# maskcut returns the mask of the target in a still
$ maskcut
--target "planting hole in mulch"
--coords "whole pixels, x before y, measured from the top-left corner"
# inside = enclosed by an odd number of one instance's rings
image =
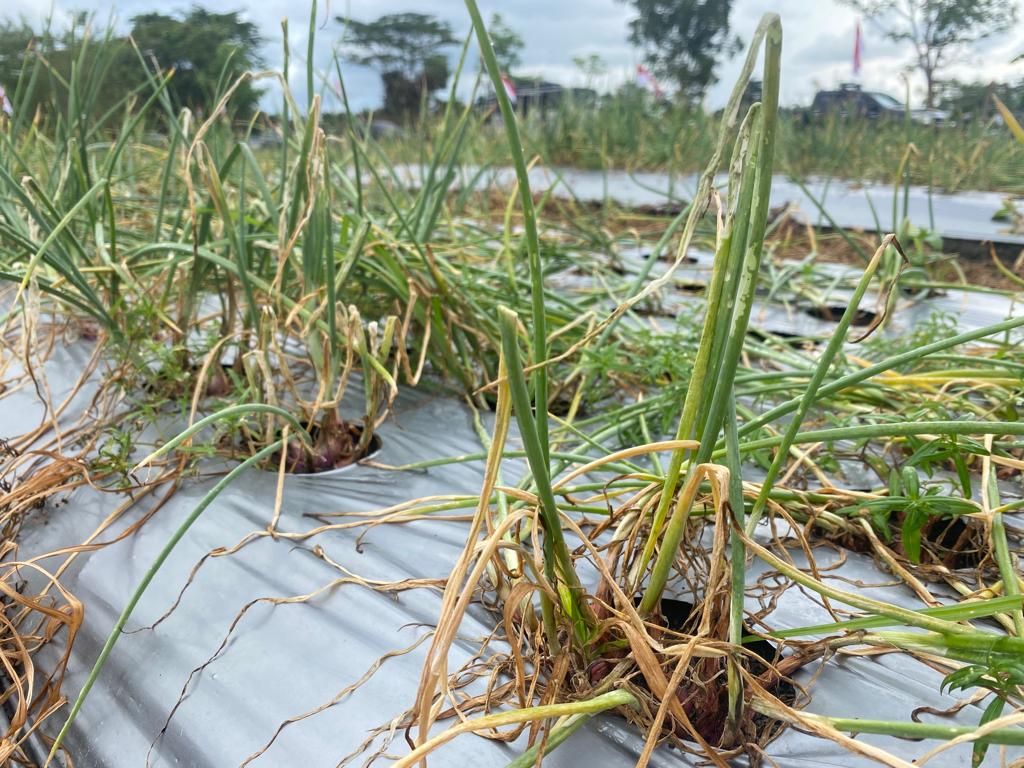
[[[659,304],[650,303],[652,304],[639,304],[632,308],[634,314],[641,317],[657,317],[671,319],[676,319],[677,313]]]
[[[702,296],[706,293],[707,285],[705,282],[697,281],[678,281],[675,288],[683,294]]]
[[[807,337],[803,335],[786,331],[770,331],[754,327],[750,327],[746,332],[747,336],[763,341],[787,341],[805,340]]]
[[[699,259],[690,255],[685,255],[680,261],[681,264],[696,265],[700,263]],[[673,262],[676,258],[676,254],[672,253],[666,251],[659,255],[659,260]],[[645,262],[651,257],[651,253],[645,253],[640,257]]]
[[[667,628],[674,631],[686,631],[692,616],[695,620],[694,611],[694,606],[691,602],[669,598],[662,598],[660,602],[660,612]],[[770,663],[777,658],[777,650],[775,645],[767,640],[761,638],[743,644],[744,646],[766,662]],[[753,634],[750,628],[744,624],[745,631],[747,635]],[[762,666],[757,672],[762,671],[766,668]]]
[[[325,434],[322,425],[316,425],[308,429],[314,443],[312,450],[307,449],[298,438],[289,440],[285,462],[285,471],[291,474],[317,474],[344,468],[377,454],[383,445],[379,436],[376,432],[362,446],[363,424],[347,421],[335,420],[330,434]],[[267,467],[275,472],[280,465],[281,456],[279,452],[272,455]]]
[[[922,561],[933,560],[944,567],[955,570],[979,567],[986,550],[986,536],[982,525],[970,519],[957,517],[952,519],[938,519],[922,528],[922,538],[928,545],[922,548]]]
[[[759,714],[748,707],[740,725],[741,734],[727,736],[728,694],[724,659],[693,659],[694,672],[683,679],[675,694],[694,729],[710,744],[727,749],[738,747],[741,743],[726,743],[737,740],[748,743],[766,744],[781,729],[778,721]],[[743,644],[755,657],[745,656],[745,664],[750,673],[756,676],[762,686],[789,706],[797,700],[797,689],[786,679],[809,661],[795,655],[780,658],[776,645],[766,639],[758,639]],[[699,618],[691,602],[663,597],[660,602],[660,616],[666,628],[674,632],[691,632]],[[588,672],[592,684],[596,684],[611,671],[616,661],[615,657],[600,659],[591,664]],[[675,723],[674,735],[687,742],[696,741],[682,723]],[[744,625],[745,635],[752,634],[750,628]]]
[[[202,369],[200,364],[190,364],[182,374],[175,374],[165,369],[156,370],[153,376],[144,381],[141,386],[142,390],[149,394],[173,398],[182,396],[191,392]],[[235,369],[232,363],[223,362],[209,367],[204,376],[203,389],[203,397],[222,398],[228,396],[232,391],[232,384],[229,373]]]
[[[985,556],[987,540],[983,525],[969,518],[957,517],[953,518],[938,518],[927,524],[921,530],[920,566],[938,566],[950,570],[975,569],[981,564]],[[855,531],[846,530],[827,538],[845,549],[869,556],[874,555],[874,548],[869,540]],[[896,552],[905,556],[902,540],[901,529],[902,519],[896,519],[891,524],[892,545]]]
[[[819,305],[804,309],[804,313],[811,317],[821,320],[831,322],[838,322],[847,309],[847,306],[837,305]],[[872,311],[858,308],[855,314],[851,324],[856,327],[864,327],[869,326],[874,323],[878,314]]]
[[[567,418],[572,408],[575,392],[571,390],[559,389],[549,403],[548,409],[550,413],[561,418]],[[589,415],[590,410],[582,404],[582,399],[576,409],[576,416],[583,417]]]

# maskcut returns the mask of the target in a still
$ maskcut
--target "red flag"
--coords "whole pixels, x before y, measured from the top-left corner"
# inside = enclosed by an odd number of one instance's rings
[[[664,94],[656,80],[643,64],[638,64],[636,72],[636,81],[638,85],[646,89],[652,90],[655,96],[659,98]]]
[[[855,38],[853,54],[853,73],[855,76],[860,74],[862,61],[863,44],[861,26],[859,19],[856,24],[855,33]]]
[[[502,73],[501,78],[504,88],[509,99],[512,104],[516,104],[517,97],[516,90],[511,80],[507,74]]]

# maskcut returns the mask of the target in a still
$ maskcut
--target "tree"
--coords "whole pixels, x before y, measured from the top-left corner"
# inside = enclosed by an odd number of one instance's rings
[[[261,41],[255,25],[240,19],[238,13],[212,14],[196,7],[180,19],[155,13],[132,18],[131,38],[117,34],[113,26],[94,34],[95,25],[90,14],[76,13],[65,28],[47,24],[39,31],[26,21],[0,23],[0,83],[23,114],[44,116],[65,115],[66,120],[83,120],[93,131],[113,124],[123,114],[122,106],[138,108],[152,92],[152,84],[132,43],[133,39],[147,61],[165,72],[175,70],[166,90],[176,108],[187,107],[199,114],[210,112],[219,96],[245,71],[259,65],[258,47]],[[260,93],[247,81],[235,91],[228,108],[246,118],[256,110]],[[68,87],[73,81],[78,87],[73,100]],[[160,118],[157,109],[150,112]]]
[[[586,56],[580,55],[572,56],[572,62],[580,71],[584,78],[587,88],[593,88],[597,79],[607,73],[607,64],[600,54],[592,53]]]
[[[510,75],[513,69],[518,67],[521,63],[521,52],[525,46],[523,39],[519,34],[505,23],[503,17],[497,13],[493,13],[488,27],[488,31],[499,66],[503,72]]]
[[[646,63],[653,72],[664,80],[674,82],[685,99],[696,100],[702,98],[707,88],[716,82],[715,68],[719,57],[731,57],[741,49],[743,43],[738,36],[730,35],[729,22],[732,0],[628,0],[638,14],[630,23],[630,41],[644,51]]]
[[[848,4],[884,28],[886,37],[897,43],[910,43],[914,49],[914,67],[924,74],[926,89],[926,103],[929,108],[934,106],[937,93],[937,73],[955,52],[993,34],[1007,30],[1016,20],[1017,0],[843,0]]]
[[[89,32],[94,26],[89,14],[77,13],[72,16],[66,28],[54,28],[48,23],[38,31],[25,19],[0,23],[0,84],[20,115],[33,119],[36,114],[46,118],[61,114],[67,120],[82,119],[93,128],[99,127],[98,119],[120,104],[134,95],[145,84],[136,59],[134,74],[123,65],[134,54],[124,38],[115,36],[112,29],[95,37]],[[71,104],[68,87],[72,80],[73,67],[78,88],[74,105],[76,115],[67,114]]]
[[[168,87],[172,101],[177,108],[186,107],[198,114],[208,113],[215,105],[216,99],[245,72],[262,65],[258,50],[263,40],[255,24],[243,20],[238,12],[212,13],[196,6],[180,19],[159,13],[148,13],[133,17],[131,35],[144,56],[155,61],[164,70],[174,69],[175,73]],[[256,110],[260,93],[250,82],[245,82],[234,92],[230,104],[232,111],[246,118]]]
[[[430,15],[410,12],[380,16],[376,21],[366,22],[338,16],[337,21],[346,25],[348,36],[346,57],[355,63],[376,68],[380,71],[385,93],[385,111],[397,115],[408,116],[415,113],[424,98],[447,82],[449,72],[447,59],[442,52],[443,48],[456,42],[449,24]]]
[[[0,28],[0,83],[13,96],[14,90],[22,71],[29,59],[28,52],[37,36],[34,31],[23,18],[18,24],[10,20],[5,20]]]

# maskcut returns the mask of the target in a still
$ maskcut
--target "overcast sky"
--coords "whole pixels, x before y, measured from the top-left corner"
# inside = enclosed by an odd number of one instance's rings
[[[627,25],[632,13],[629,4],[618,0],[478,0],[486,19],[496,10],[527,42],[518,74],[533,74],[567,84],[584,84],[584,75],[573,65],[573,57],[597,54],[607,63],[608,73],[591,85],[604,90],[633,77],[640,55],[627,42]],[[856,13],[835,0],[734,0],[731,20],[732,30],[748,41],[763,12],[774,11],[781,15],[784,28],[782,102],[787,105],[808,104],[817,89],[853,79],[852,58]],[[267,41],[263,55],[266,65],[275,68],[281,66],[281,18],[290,19],[293,69],[292,86],[301,104],[304,100],[305,33],[309,6],[306,0],[251,0],[246,5],[234,0],[206,0],[200,4],[212,11],[241,10],[246,18],[256,23]],[[320,3],[318,13],[321,24],[315,56],[317,68],[328,70],[332,47],[337,44],[343,28],[333,18],[340,13],[367,21],[383,14],[412,10],[432,14],[448,21],[458,35],[464,35],[470,26],[463,0],[336,0]],[[0,16],[41,19],[53,8],[59,17],[73,9],[94,10],[98,23],[105,23],[112,12],[117,27],[127,29],[131,15],[154,11],[169,13],[186,10],[191,3],[136,0],[1,0]],[[1024,78],[1024,62],[1010,63],[1024,51],[1024,18],[1013,31],[982,42],[944,73],[964,79],[1003,80]],[[881,31],[865,22],[863,66],[860,81],[866,88],[886,91],[903,101],[906,87],[902,77],[911,52],[884,39]],[[344,71],[352,105],[356,110],[378,106],[383,93],[376,72],[346,64]],[[716,108],[723,105],[740,66],[740,56],[719,65],[720,82],[708,92],[707,107]],[[920,103],[923,83],[916,74],[911,79],[913,101]],[[278,103],[271,93],[264,97],[269,109]],[[470,70],[476,72],[475,50]]]

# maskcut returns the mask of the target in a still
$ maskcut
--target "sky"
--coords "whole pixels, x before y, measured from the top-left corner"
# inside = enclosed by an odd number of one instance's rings
[[[911,58],[911,49],[890,42],[872,22],[863,22],[863,65],[859,79],[852,75],[852,54],[858,13],[835,0],[734,0],[731,18],[732,30],[748,42],[762,14],[771,10],[781,15],[784,32],[780,102],[791,106],[808,105],[817,90],[853,80],[867,89],[885,91],[901,101],[906,100],[906,66]],[[626,40],[632,7],[621,0],[477,0],[486,19],[495,11],[527,42],[517,75],[536,75],[568,85],[586,85],[605,91],[633,78],[642,55]],[[244,17],[258,25],[266,41],[262,57],[268,68],[280,68],[282,60],[281,18],[289,17],[293,71],[290,85],[299,103],[305,103],[305,38],[311,3],[292,0],[204,0],[200,4],[212,12],[241,11]],[[332,72],[332,50],[339,42],[343,26],[334,20],[338,14],[369,21],[380,15],[411,10],[432,14],[449,22],[458,37],[464,36],[470,27],[463,0],[318,0],[318,36],[313,60],[318,72]],[[190,4],[147,0],[33,0],[4,0],[0,16],[40,20],[52,10],[59,19],[73,10],[92,10],[99,25],[111,18],[117,27],[126,31],[134,14],[156,11],[170,13],[187,10]],[[1024,78],[1024,61],[1011,61],[1024,52],[1024,11],[1016,28],[981,42],[946,69],[943,75],[968,80],[1018,80]],[[343,70],[352,108],[359,110],[379,106],[383,95],[378,74],[366,68],[346,63]],[[710,110],[723,106],[741,65],[742,54],[718,66],[719,83],[709,90],[705,103]],[[598,54],[607,65],[607,72],[589,83],[572,58]],[[923,77],[910,75],[911,101],[917,105],[923,100]],[[278,100],[271,90],[264,95],[265,107],[275,111]],[[476,73],[476,52],[474,48],[468,71]],[[329,96],[325,100],[326,110],[338,109]]]

